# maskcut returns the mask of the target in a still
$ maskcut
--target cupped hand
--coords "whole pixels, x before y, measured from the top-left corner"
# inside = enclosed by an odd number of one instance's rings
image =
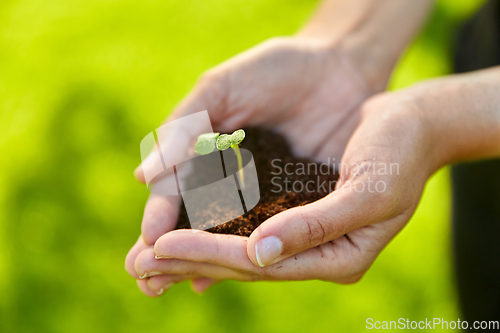
[[[360,105],[375,92],[368,87],[373,85],[374,77],[368,78],[356,70],[356,65],[349,62],[341,46],[334,47],[302,38],[276,38],[263,43],[235,57],[207,72],[199,81],[192,91],[179,105],[168,120],[203,110],[208,111],[214,129],[221,132],[229,132],[245,126],[261,126],[275,130],[283,134],[289,141],[295,154],[299,156],[305,156],[321,162],[334,158],[339,162],[349,138],[359,123],[360,115]],[[180,203],[176,198],[152,194],[147,202],[142,223],[142,237],[143,247],[150,246],[161,236],[175,228]],[[135,277],[134,264],[139,253],[136,246],[130,252],[126,261],[126,267],[130,274]],[[140,166],[135,174],[140,181],[144,182],[144,176]],[[383,87],[387,75],[382,75],[378,86]]]
[[[368,89],[367,81],[344,56],[340,46],[336,48],[306,39],[293,37],[271,39],[225,62],[204,74],[192,91],[174,111],[167,121],[207,109],[214,129],[221,132],[231,132],[244,126],[261,126],[275,130],[283,134],[289,141],[296,155],[309,157],[319,161],[334,157],[340,158],[349,138],[359,122],[359,107],[373,92]],[[171,215],[170,200],[153,195],[147,205],[143,220],[142,235],[147,244],[152,245],[158,237],[172,229],[172,221],[165,221],[165,215]],[[144,183],[144,177],[141,166],[135,172],[138,179]]]
[[[341,176],[336,190],[324,198],[308,205],[293,208],[272,217],[259,226],[249,238],[231,235],[221,235],[195,230],[177,230],[169,232],[158,239],[153,247],[144,246],[134,259],[134,275],[145,277],[161,274],[162,281],[156,281],[161,277],[155,276],[149,279],[149,288],[145,293],[156,293],[162,288],[161,283],[168,284],[191,278],[204,277],[203,287],[195,282],[195,289],[202,290],[217,280],[230,279],[245,281],[268,280],[299,280],[318,279],[340,283],[351,283],[359,280],[390,240],[401,230],[411,217],[418,203],[426,181],[435,169],[432,159],[428,123],[409,93],[403,91],[395,93],[385,93],[374,97],[362,105],[357,112],[362,113],[362,120],[349,142],[342,159]]]

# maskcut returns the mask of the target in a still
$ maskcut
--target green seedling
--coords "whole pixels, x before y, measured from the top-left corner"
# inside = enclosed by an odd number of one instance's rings
[[[207,134],[202,134],[198,136],[198,140],[194,148],[195,153],[199,154],[200,155],[206,155],[212,152],[214,149],[216,141],[220,133],[205,133]]]
[[[211,153],[214,149],[215,145],[219,151],[224,151],[232,147],[237,157],[239,173],[241,181],[241,187],[244,188],[245,187],[244,180],[244,176],[242,159],[241,154],[239,149],[239,145],[245,137],[245,131],[241,129],[237,130],[231,134],[210,133],[202,134],[200,135],[194,149],[197,154],[204,155]]]

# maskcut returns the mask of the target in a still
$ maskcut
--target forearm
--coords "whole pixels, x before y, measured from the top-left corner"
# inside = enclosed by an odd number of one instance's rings
[[[337,48],[340,46],[346,53],[350,63],[368,79],[368,83],[373,90],[378,91],[383,89],[397,60],[406,46],[411,40],[423,23],[434,0],[326,0],[321,5],[313,17],[297,35],[306,38],[314,39]]]
[[[460,75],[456,75],[420,84],[410,89],[415,97],[415,102],[425,117],[430,129],[430,139],[432,143],[430,159],[434,165],[434,170],[449,163],[478,159],[500,157],[500,66],[489,69]]]

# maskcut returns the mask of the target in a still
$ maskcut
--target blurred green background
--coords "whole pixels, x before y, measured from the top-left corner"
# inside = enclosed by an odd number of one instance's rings
[[[187,283],[176,286],[163,297],[153,300],[141,294],[123,268],[125,255],[139,234],[143,207],[149,191],[133,179],[132,171],[140,161],[139,141],[158,125],[192,86],[201,72],[269,37],[294,33],[312,13],[317,1],[267,0],[242,1],[228,0],[181,1],[129,0],[1,0],[0,8],[0,332],[138,332],[142,331],[189,332],[322,331],[363,332],[367,317],[383,320],[438,318],[455,321],[459,316],[450,249],[450,189],[447,169],[438,172],[428,184],[424,197],[413,220],[382,254],[359,284],[340,286],[317,281],[294,283],[247,283],[225,282],[214,287],[201,297],[191,292]],[[463,0],[439,1],[423,33],[409,49],[397,69],[391,82],[391,89],[407,86],[419,80],[451,72],[451,47],[456,29],[483,1]]]

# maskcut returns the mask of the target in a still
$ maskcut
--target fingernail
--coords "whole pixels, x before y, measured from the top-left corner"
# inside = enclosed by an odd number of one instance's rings
[[[258,241],[255,245],[256,258],[259,266],[263,267],[269,264],[281,254],[282,250],[282,243],[277,237],[273,236],[268,236]]]
[[[145,272],[142,276],[139,276],[140,279],[143,279],[147,277],[151,277],[159,275],[163,274],[162,273],[157,271],[153,271],[149,272]]]
[[[163,256],[159,256],[155,255],[155,259],[169,259],[173,257]]]
[[[169,283],[165,285],[156,293],[159,295],[161,295],[166,291],[172,286],[173,286],[174,283]]]

